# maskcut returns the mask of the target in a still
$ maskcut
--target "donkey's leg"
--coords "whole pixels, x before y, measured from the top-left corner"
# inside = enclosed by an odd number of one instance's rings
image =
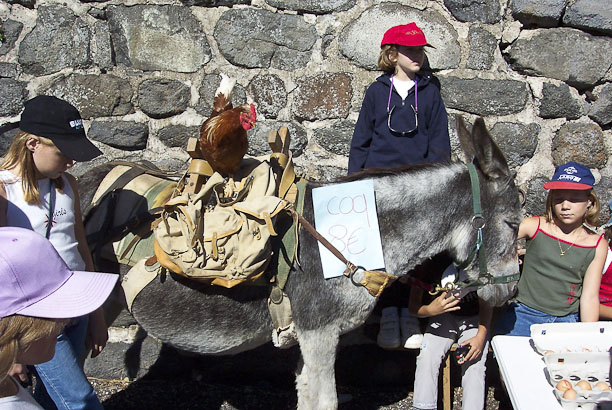
[[[298,402],[297,405],[297,409],[302,410],[311,410],[310,404],[311,404],[308,382],[307,372],[302,356],[300,356],[297,366],[296,373],[296,386]]]
[[[321,410],[336,410],[338,405],[334,370],[337,348],[339,340],[339,333],[336,327],[328,326],[323,328],[306,331],[298,331],[298,336],[303,362],[302,371],[298,378],[298,389],[305,384],[306,395],[298,394],[298,409]]]

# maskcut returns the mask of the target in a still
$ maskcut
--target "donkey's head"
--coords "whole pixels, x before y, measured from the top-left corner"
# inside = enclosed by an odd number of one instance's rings
[[[463,254],[466,259],[476,240],[478,233],[477,228],[484,223],[482,230],[482,246],[485,252],[488,272],[494,278],[508,277],[518,272],[516,244],[518,229],[521,219],[519,193],[504,156],[489,134],[482,118],[476,119],[470,134],[461,117],[457,117],[457,129],[462,146],[469,160],[473,160],[478,175],[481,199],[483,220],[473,222],[466,230],[471,232],[469,243],[457,251],[458,256]],[[479,288],[477,292],[480,297],[491,305],[500,305],[513,295],[516,288],[516,280],[509,283],[487,284]],[[470,280],[475,280],[481,276],[478,257],[466,268]]]

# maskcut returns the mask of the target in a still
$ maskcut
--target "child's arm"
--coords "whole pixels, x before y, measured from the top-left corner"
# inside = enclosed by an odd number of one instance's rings
[[[75,223],[74,227],[76,239],[78,243],[78,250],[85,263],[87,271],[94,271],[95,269],[92,257],[87,244],[85,232],[81,214],[77,183],[74,177],[69,174],[65,174],[70,184],[74,194],[74,209]],[[101,307],[89,314],[88,337],[89,344],[92,348],[91,358],[95,357],[102,352],[108,339],[108,328],[104,317],[103,308]]]
[[[529,217],[523,219],[519,226],[518,237],[517,239],[532,238],[535,234],[538,228],[540,222],[539,217],[535,216],[536,217]]]
[[[7,202],[8,200],[6,196],[6,191],[3,184],[1,182],[0,184],[0,227],[6,226],[7,222],[6,218],[7,208]]]
[[[607,253],[608,245],[605,240],[601,239],[597,245],[595,257],[587,269],[583,282],[583,287],[580,299],[580,320],[583,322],[589,322],[598,321],[600,312],[599,293],[602,273]]]
[[[362,170],[365,165],[372,139],[374,127],[374,112],[375,108],[373,100],[368,91],[366,92],[352,138],[349,155],[348,175]]]
[[[492,308],[479,298],[479,313],[478,315],[479,319],[478,332],[474,337],[464,341],[462,345],[470,345],[470,349],[465,357],[465,362],[478,358],[481,353],[487,337],[487,333],[490,326],[492,314]]]
[[[428,125],[429,145],[429,149],[428,160],[432,162],[446,162],[450,161],[451,148],[450,145],[450,139],[448,129],[448,117],[445,106],[439,93],[437,93],[437,97],[432,106],[432,111],[429,116],[430,120]]]
[[[600,303],[599,308],[599,320],[612,320],[612,306],[608,306]]]
[[[460,300],[452,296],[447,298],[446,297],[447,292],[444,292],[429,304],[425,305],[422,302],[423,290],[415,286],[411,286],[409,305],[410,312],[415,316],[421,318],[435,316],[444,313],[459,310],[460,306],[457,306]]]

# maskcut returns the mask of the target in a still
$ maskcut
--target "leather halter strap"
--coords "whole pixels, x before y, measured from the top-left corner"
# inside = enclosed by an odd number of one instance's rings
[[[481,287],[491,284],[504,284],[519,280],[520,276],[519,272],[513,274],[501,276],[494,276],[489,273],[487,263],[482,230],[486,224],[482,214],[482,210],[480,198],[480,191],[478,173],[473,163],[467,164],[470,177],[473,201],[473,215],[471,223],[473,228],[477,231],[477,239],[474,247],[466,260],[461,263],[454,263],[457,270],[464,269],[472,263],[476,256],[478,257],[479,267],[479,275],[477,279],[472,281],[464,281],[455,283],[459,289],[454,292],[457,297],[461,297],[468,293]]]

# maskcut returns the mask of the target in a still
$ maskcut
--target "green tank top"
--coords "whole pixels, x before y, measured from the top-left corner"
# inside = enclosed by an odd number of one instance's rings
[[[517,300],[530,307],[551,315],[560,316],[578,312],[583,280],[587,269],[594,258],[597,245],[590,247],[573,245],[566,252],[565,249],[571,244],[561,240],[561,247],[565,252],[564,256],[560,256],[559,242],[557,238],[546,233],[539,227],[533,237],[527,241],[523,270],[518,285]]]

